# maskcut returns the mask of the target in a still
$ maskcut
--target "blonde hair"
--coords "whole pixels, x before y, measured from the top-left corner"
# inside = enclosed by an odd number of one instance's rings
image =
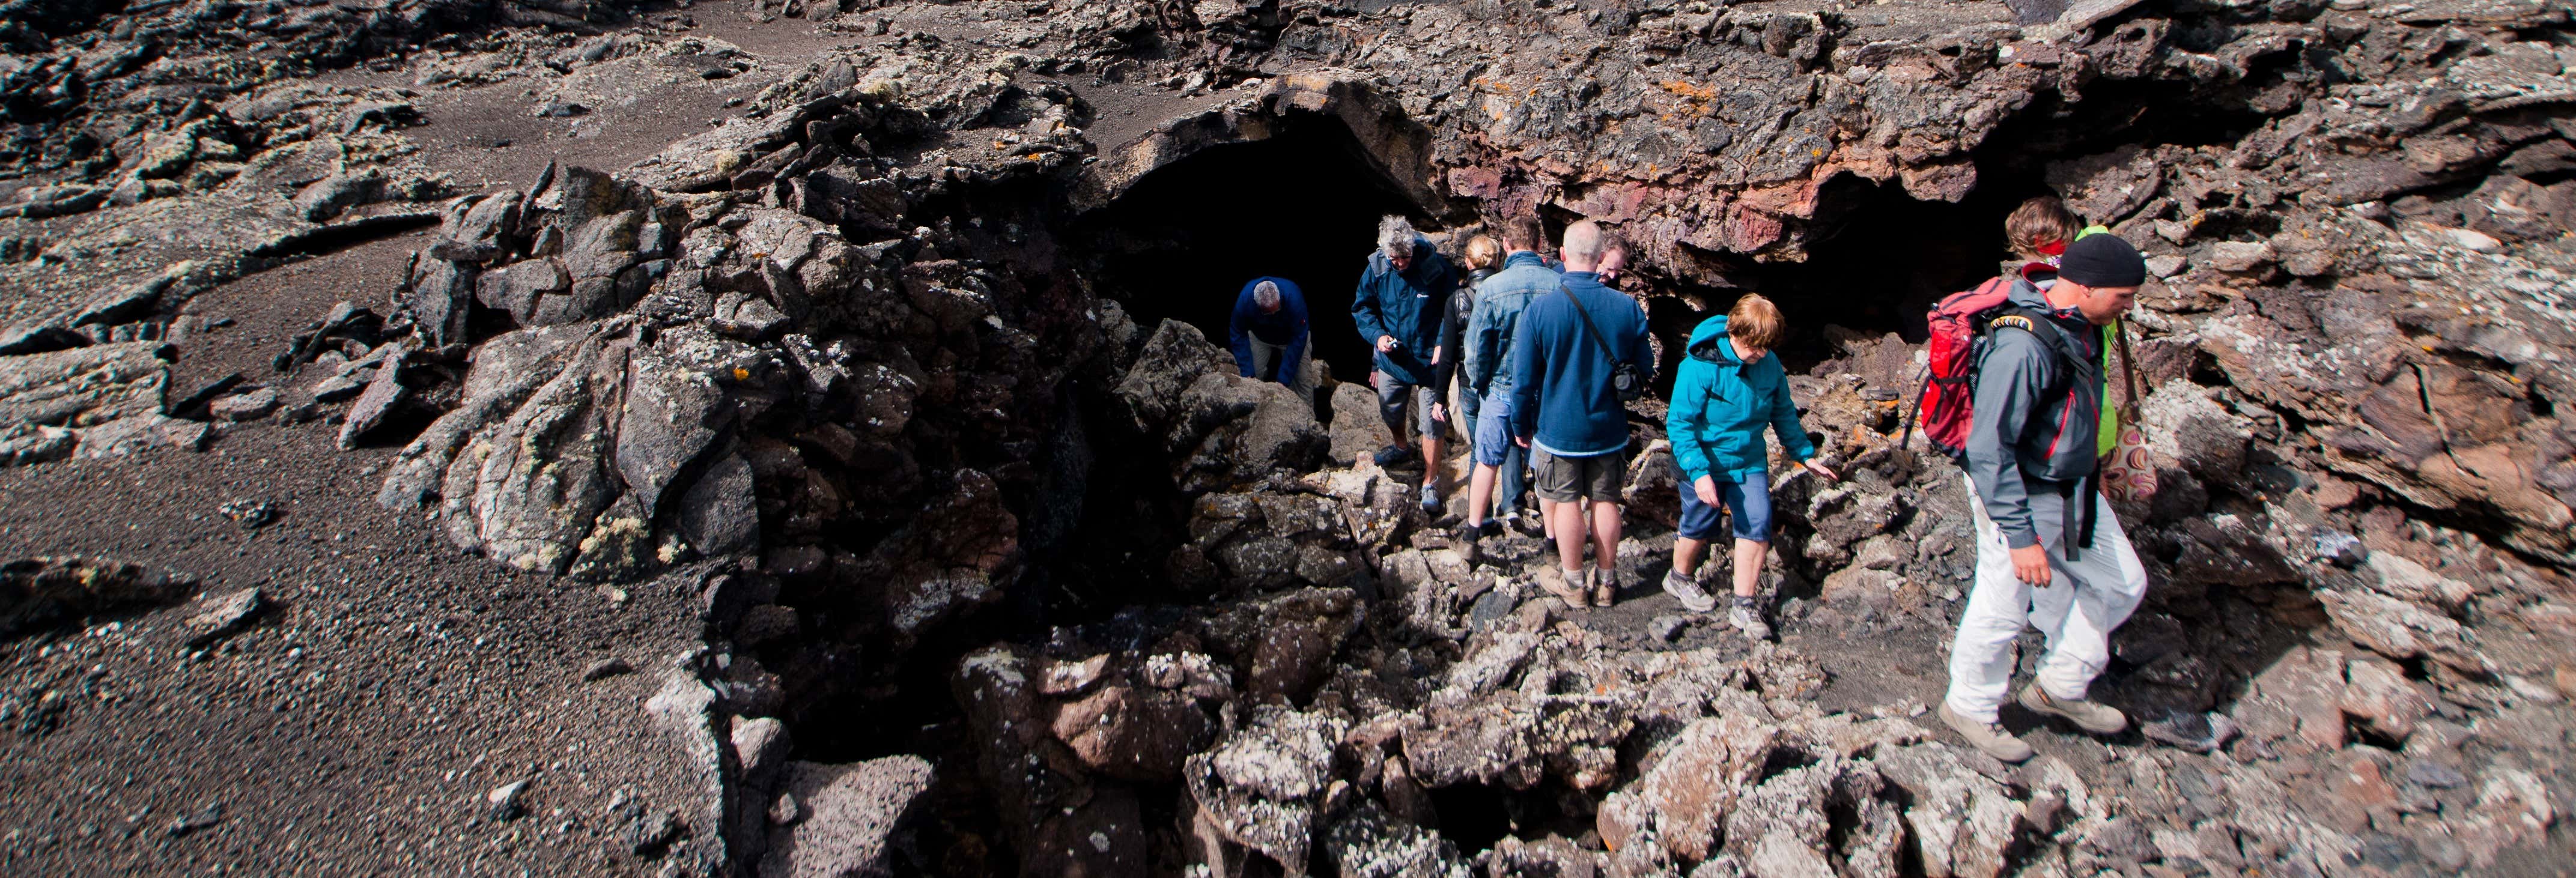
[[[1502,247],[1492,236],[1479,234],[1472,237],[1466,246],[1464,257],[1466,266],[1471,269],[1484,268],[1495,264],[1502,258],[1503,252]]]
[[[2050,242],[2071,243],[2083,227],[2080,219],[2069,210],[2059,198],[2052,196],[2039,196],[2025,201],[2007,217],[2005,224],[2008,246],[2023,259],[2045,259],[2039,248]]]
[[[1748,292],[1735,302],[1728,314],[1728,334],[1748,348],[1767,351],[1775,349],[1785,331],[1785,321],[1780,311],[1772,301],[1758,294]]]

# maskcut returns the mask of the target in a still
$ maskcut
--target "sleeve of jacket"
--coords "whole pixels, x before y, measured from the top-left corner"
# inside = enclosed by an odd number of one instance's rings
[[[1248,327],[1249,322],[1258,311],[1253,292],[1258,280],[1248,283],[1239,293],[1231,313],[1229,333],[1232,351],[1241,377],[1254,377],[1254,359]]]
[[[1462,342],[1468,309],[1472,307],[1472,288],[1462,288],[1452,291],[1443,305],[1442,329],[1439,354],[1440,362],[1436,365],[1434,389],[1445,394],[1466,355]]]
[[[1539,303],[1534,303],[1521,314],[1516,329],[1516,337],[1507,341],[1513,400],[1510,422],[1514,436],[1525,438],[1533,436],[1537,425],[1540,357],[1537,350],[1540,346],[1534,336],[1541,316]]]
[[[1686,485],[1710,473],[1710,459],[1699,439],[1704,420],[1708,396],[1705,375],[1710,369],[1695,369],[1687,362],[1677,369],[1676,380],[1668,410],[1666,427],[1676,464],[1683,473]]]
[[[1291,317],[1294,336],[1283,353],[1281,383],[1293,385],[1299,377],[1286,371],[1296,369],[1303,361],[1310,337],[1309,313],[1300,288],[1296,284],[1283,280],[1278,281],[1281,290],[1283,307]]]
[[[1777,390],[1773,397],[1770,418],[1771,427],[1780,440],[1783,448],[1793,460],[1803,461],[1816,457],[1816,450],[1801,421],[1785,372],[1774,355],[1765,359],[1776,383]]]
[[[1998,526],[2012,549],[2039,544],[2038,535],[2029,505],[2029,497],[2014,447],[2044,392],[2048,354],[2043,343],[2028,332],[1996,330],[1992,346],[1980,366],[1973,407],[1974,420],[1965,451],[1967,472],[1990,519]]]
[[[1363,342],[1373,348],[1379,338],[1390,334],[1379,311],[1377,298],[1375,262],[1377,258],[1373,254],[1356,287],[1351,310],[1358,332]]]
[[[1496,309],[1480,300],[1471,315],[1467,337],[1464,341],[1470,349],[1466,362],[1472,390],[1480,395],[1490,386],[1493,375],[1509,366],[1503,337],[1496,323]]]
[[[1656,376],[1656,361],[1648,330],[1648,321],[1643,307],[1640,303],[1637,307],[1637,329],[1631,341],[1626,361],[1635,364],[1641,380],[1651,386]]]

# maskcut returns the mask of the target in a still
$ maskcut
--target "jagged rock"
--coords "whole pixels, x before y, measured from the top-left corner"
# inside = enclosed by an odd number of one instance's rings
[[[2452,619],[2422,605],[2371,592],[2320,590],[2315,595],[2339,627],[2358,644],[2395,660],[2425,657],[2464,672],[2483,672],[2484,662],[2469,640],[2469,632]]]
[[[773,718],[748,718],[736,717],[732,722],[729,738],[743,782],[751,790],[768,790],[785,766],[791,749],[787,729],[783,723]]]
[[[1438,834],[1388,814],[1373,802],[1363,800],[1354,810],[1334,821],[1325,832],[1324,846],[1341,874],[1358,878],[1388,878],[1420,876],[1427,878],[1466,878],[1471,874],[1467,861],[1461,858],[1454,844]]]
[[[1262,853],[1294,874],[1307,871],[1317,804],[1330,777],[1334,746],[1347,729],[1332,718],[1273,706],[1258,708],[1244,728],[1221,740],[1213,750],[1188,758],[1183,774],[1193,802],[1228,841]]]
[[[158,415],[167,381],[167,364],[155,354],[158,344],[137,342],[99,345],[22,356],[0,357],[0,424],[24,424],[78,428],[147,415]]]
[[[2340,700],[2341,710],[2359,719],[2374,733],[2400,744],[2412,735],[2418,723],[2433,712],[2434,700],[2424,687],[2406,678],[2402,670],[2390,663],[2374,658],[2361,658],[2346,665],[2347,685]]]
[[[385,359],[356,401],[352,403],[337,439],[338,444],[342,449],[354,448],[362,437],[384,423],[405,399],[406,391],[401,383],[402,361],[398,354]]]
[[[1171,690],[1111,685],[1083,698],[1059,706],[1051,723],[1054,734],[1084,767],[1108,777],[1144,783],[1167,782],[1178,778],[1184,760],[1201,745],[1209,730],[1208,718],[1189,695]]]
[[[931,782],[932,766],[916,756],[896,756],[847,765],[794,762],[787,765],[783,783],[785,796],[793,796],[803,816],[794,825],[772,828],[768,851],[758,868],[761,875],[849,878],[892,875],[896,862],[894,836],[902,830],[909,814]]]
[[[1987,878],[2002,874],[2007,866],[2006,853],[2021,828],[2023,809],[2005,786],[1966,765],[1969,758],[1980,758],[1937,743],[1924,743],[1881,754],[1875,762],[1878,772],[1891,784],[1903,790],[1910,802],[1903,812],[1927,875]]]
[[[1740,796],[1750,789],[1778,743],[1779,731],[1761,718],[1737,714],[1694,720],[1662,748],[1652,767],[1634,783],[1604,800],[1599,813],[1600,834],[1619,850],[1655,844],[1677,862],[1695,863],[1708,858],[1717,850],[1717,835]]]
[[[276,389],[263,387],[249,392],[218,398],[208,404],[208,414],[220,420],[236,422],[252,421],[267,417],[278,409],[281,401]]]

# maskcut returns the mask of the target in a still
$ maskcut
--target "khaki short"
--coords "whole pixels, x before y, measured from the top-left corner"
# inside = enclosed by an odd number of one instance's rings
[[[1553,502],[1570,502],[1587,499],[1599,502],[1620,503],[1625,472],[1625,450],[1583,457],[1561,457],[1533,448],[1531,462],[1536,474],[1536,490],[1541,498]]]

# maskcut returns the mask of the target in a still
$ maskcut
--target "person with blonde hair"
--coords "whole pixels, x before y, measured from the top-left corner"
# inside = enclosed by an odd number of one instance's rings
[[[1771,631],[1756,597],[1772,531],[1766,429],[1777,435],[1788,456],[1819,478],[1835,480],[1836,474],[1816,459],[1817,451],[1801,423],[1781,365],[1772,352],[1784,335],[1785,321],[1776,305],[1761,295],[1748,293],[1737,300],[1728,314],[1705,319],[1693,332],[1668,405],[1667,435],[1684,478],[1679,488],[1683,511],[1672,566],[1662,586],[1692,612],[1711,612],[1718,602],[1697,584],[1696,572],[1716,528],[1721,504],[1730,518],[1733,541],[1733,596],[1728,622],[1749,637],[1763,640]]]
[[[1500,243],[1491,235],[1477,234],[1467,242],[1463,259],[1467,273],[1460,290],[1449,298],[1443,319],[1440,344],[1433,352],[1434,382],[1432,386],[1437,399],[1446,402],[1452,399],[1453,380],[1462,374],[1460,366],[1468,357],[1465,334],[1476,304],[1476,287],[1499,270],[1504,255]],[[1475,426],[1481,410],[1481,401],[1476,394],[1460,389],[1452,407],[1458,417],[1445,419],[1473,444]]]

